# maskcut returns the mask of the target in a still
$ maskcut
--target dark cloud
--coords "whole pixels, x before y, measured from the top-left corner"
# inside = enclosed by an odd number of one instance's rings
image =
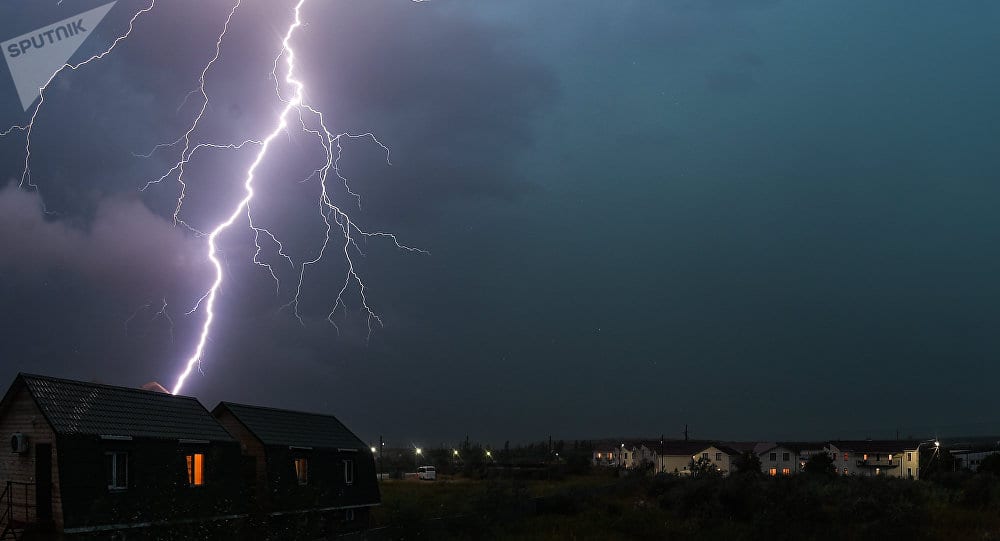
[[[104,200],[92,221],[83,229],[57,219],[50,219],[44,216],[38,196],[19,189],[12,183],[0,191],[0,243],[4,248],[0,253],[0,269],[14,272],[24,278],[45,278],[56,272],[81,275],[87,284],[120,294],[161,296],[178,291],[179,285],[194,276],[203,276],[206,270],[201,242],[184,235],[181,229],[153,214],[136,198],[114,198]]]

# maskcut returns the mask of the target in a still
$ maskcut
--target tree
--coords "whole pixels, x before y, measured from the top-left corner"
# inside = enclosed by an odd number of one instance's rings
[[[804,467],[804,472],[815,475],[835,476],[836,471],[833,458],[829,455],[825,453],[818,453],[809,457]]]
[[[742,475],[745,474],[751,474],[758,475],[762,473],[761,468],[761,462],[759,456],[752,451],[744,451],[739,456],[734,459],[733,464],[735,472]]]
[[[692,459],[690,469],[693,477],[710,477],[721,476],[721,472],[717,466],[707,457],[701,457],[696,460]]]

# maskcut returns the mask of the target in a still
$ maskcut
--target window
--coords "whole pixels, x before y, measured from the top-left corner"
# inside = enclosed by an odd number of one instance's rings
[[[722,454],[721,452],[717,452],[716,455],[716,461],[721,461],[722,459]]]
[[[881,460],[880,455],[881,454],[876,454],[875,457],[875,461],[878,462]]]
[[[863,460],[866,461],[868,460],[868,454],[863,454]]]
[[[777,453],[770,453],[769,458],[770,462],[771,460],[772,462],[777,460]]]
[[[845,467],[843,470],[843,475],[848,475],[848,468]]]
[[[353,484],[354,478],[354,460],[348,459],[343,461],[344,469],[344,475],[345,483],[349,485]]]
[[[786,476],[790,475],[790,468],[783,468],[782,471],[782,475]]]
[[[351,522],[355,520],[355,510],[353,509],[347,509],[345,512],[345,521],[347,522]]]
[[[304,458],[294,458],[294,464],[297,480],[299,485],[306,485],[308,482],[308,459]]]
[[[204,483],[204,455],[201,453],[186,454],[187,476],[187,481],[190,486],[202,486]]]
[[[626,452],[625,451],[623,455],[625,460],[629,459],[628,458],[628,453]]]
[[[705,452],[701,454],[703,459],[708,459],[708,454],[709,453]]]
[[[846,462],[850,461],[849,460],[849,453],[845,452],[843,456],[843,460]]]
[[[875,475],[878,476],[881,474],[881,468],[876,467],[875,470]]]
[[[777,475],[777,469],[775,468],[770,468],[768,474],[773,477]]]
[[[913,475],[912,474],[912,470],[911,468],[907,468],[907,477],[911,479],[912,479]]]
[[[892,462],[893,458],[893,456],[894,455],[890,454],[888,456],[888,461],[891,462]]]
[[[126,490],[128,486],[128,453],[124,452],[107,452],[105,455],[105,465],[107,485],[109,490]]]
[[[790,457],[790,454],[788,453],[782,453],[782,461],[789,461]]]
[[[907,454],[906,452],[906,459],[907,461],[911,461],[912,459],[912,453],[908,452]]]

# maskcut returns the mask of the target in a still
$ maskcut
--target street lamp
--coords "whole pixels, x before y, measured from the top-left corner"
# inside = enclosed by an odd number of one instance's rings
[[[936,455],[940,450],[940,441],[936,439],[930,439],[921,442],[917,445],[916,449],[917,455],[917,466],[916,470],[918,480],[920,477],[920,464],[919,455],[921,446],[928,443],[933,443],[935,449],[934,454]]]

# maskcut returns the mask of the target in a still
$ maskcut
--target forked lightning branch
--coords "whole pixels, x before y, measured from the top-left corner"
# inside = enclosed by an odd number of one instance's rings
[[[235,225],[244,224],[252,232],[256,248],[252,262],[268,272],[281,290],[277,271],[260,256],[265,249],[262,237],[276,257],[290,264],[298,277],[291,300],[285,305],[300,322],[305,322],[299,308],[307,271],[334,250],[347,264],[325,320],[335,327],[339,312],[345,318],[350,298],[356,298],[367,321],[369,334],[383,322],[371,305],[354,260],[363,254],[359,240],[380,239],[403,251],[427,253],[401,243],[393,233],[365,229],[334,199],[328,181],[333,177],[360,206],[360,199],[339,169],[343,138],[367,138],[384,150],[388,161],[388,148],[371,133],[335,133],[321,109],[305,101],[305,86],[297,74],[294,38],[303,26],[303,9],[308,0],[297,0],[290,12],[291,21],[276,47],[273,68],[275,99],[283,105],[278,117],[263,126],[260,138],[237,141],[201,141],[199,129],[209,106],[208,80],[225,47],[227,32],[245,0],[235,0],[228,12],[197,81],[195,90],[188,94],[202,101],[187,129],[174,140],[158,145],[142,157],[149,157],[156,153],[174,153],[173,166],[157,177],[137,183],[141,190],[161,189],[161,185],[176,185],[175,225],[185,227],[206,243],[206,256],[213,270],[202,296],[193,302],[188,315],[202,317],[192,353],[184,360],[171,393],[179,393],[194,370],[201,367],[216,318],[218,296],[225,276],[218,246],[220,236]],[[31,115],[28,121],[0,132],[0,137],[18,133],[25,135],[24,162],[21,187],[36,190],[45,179],[32,179],[32,132],[43,107],[48,86],[63,73],[95,63],[114,51],[147,20],[156,7],[156,0],[150,0],[146,6],[133,14],[126,29],[102,51],[76,63],[69,62],[94,29],[115,5],[115,1],[1,43],[23,107]],[[275,138],[293,126],[315,143],[319,162],[307,181],[316,181],[318,194],[313,210],[321,218],[323,238],[313,253],[297,262],[284,251],[284,244],[273,232],[254,218],[253,207],[268,204],[255,193],[256,174]],[[232,180],[242,179],[243,196],[235,201],[220,201],[216,207],[230,210],[221,220],[199,229],[182,216],[187,187],[186,166],[202,153],[222,150],[255,150],[254,159],[248,169],[232,172]]]

